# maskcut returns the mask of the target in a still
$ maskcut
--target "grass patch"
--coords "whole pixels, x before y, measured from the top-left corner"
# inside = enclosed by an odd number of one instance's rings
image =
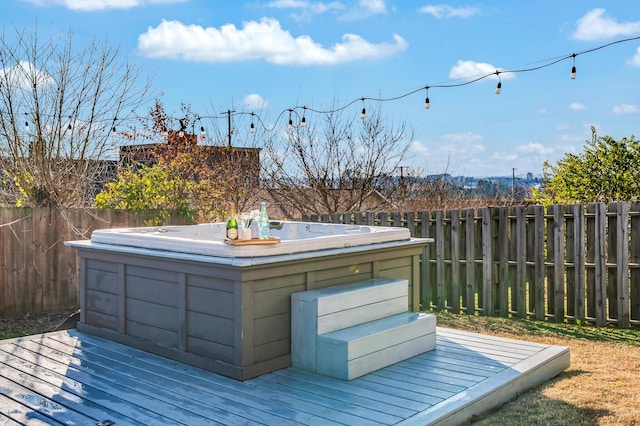
[[[521,395],[516,399],[479,419],[472,420],[473,425],[509,425],[518,426],[541,425],[640,425],[640,393],[637,388],[640,381],[640,329],[599,328],[589,325],[561,323],[542,321],[437,313],[438,326],[535,342],[569,347],[571,354],[571,367],[557,377]]]
[[[55,330],[56,327],[77,310],[75,308],[66,310],[31,314],[18,314],[4,317],[0,317],[0,340],[30,335],[39,334]]]

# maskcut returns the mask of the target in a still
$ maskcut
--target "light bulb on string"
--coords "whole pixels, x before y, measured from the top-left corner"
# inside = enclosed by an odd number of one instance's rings
[[[206,132],[203,126],[201,126],[200,130],[201,138],[205,138],[206,136]]]
[[[255,128],[254,124],[253,119],[255,115],[252,111],[251,113],[251,120],[250,129],[250,133],[255,133]]]
[[[361,99],[363,103],[363,106],[360,117],[361,117],[362,120],[366,119],[366,108],[364,106],[364,102],[365,98],[364,97],[362,98]]]
[[[425,107],[425,109],[430,109],[430,100],[428,94],[428,90],[429,86],[426,86],[425,88],[426,92]]]
[[[495,92],[496,94],[500,94],[502,89],[502,85],[500,77],[500,73],[497,69],[495,72],[495,73],[498,78],[499,81],[496,87]]]
[[[576,71],[575,61],[576,53],[572,54],[573,60],[573,65],[571,71],[570,78],[572,79],[576,79],[577,69]]]
[[[25,131],[28,132],[30,131],[30,127],[28,122],[26,120],[25,125]]]
[[[302,127],[306,127],[306,106],[303,106],[303,114],[300,125]]]
[[[293,123],[291,113],[292,113],[292,109],[289,109],[289,115],[288,128],[291,129],[293,128]]]

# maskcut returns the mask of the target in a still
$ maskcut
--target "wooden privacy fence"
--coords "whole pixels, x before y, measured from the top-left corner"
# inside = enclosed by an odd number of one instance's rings
[[[144,220],[154,215],[137,215],[121,211],[76,209],[60,210],[45,208],[24,208],[0,207],[0,308],[0,315],[40,312],[78,307],[78,289],[76,275],[76,258],[74,249],[64,246],[64,241],[90,238],[91,232],[95,229],[115,227],[144,226]]]
[[[546,208],[540,205],[499,207],[440,211],[397,212],[311,215],[302,219],[313,221],[409,227],[413,236],[434,238],[435,242],[424,249],[422,266],[421,301],[423,309],[447,310],[457,313],[492,315],[593,323],[599,326],[614,324],[622,328],[640,324],[640,202],[579,205],[553,205]]]
[[[311,221],[401,226],[409,227],[413,236],[434,238],[435,242],[427,246],[423,254],[421,285],[421,303],[423,308],[493,315],[590,322],[600,326],[615,324],[622,328],[640,324],[640,202],[606,204],[536,206],[518,206],[438,211],[360,213],[313,216],[302,218]],[[65,210],[0,207],[0,315],[53,310],[78,306],[75,251],[63,245],[64,241],[89,238],[92,230],[100,228],[142,226],[147,217],[121,211],[75,209]],[[172,224],[186,223],[184,219],[173,219]]]

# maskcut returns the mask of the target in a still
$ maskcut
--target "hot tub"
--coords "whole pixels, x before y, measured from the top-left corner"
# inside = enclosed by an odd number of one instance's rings
[[[231,246],[223,242],[225,231],[224,224],[115,229],[95,231],[90,240],[65,243],[77,249],[81,312],[78,326],[79,330],[242,380],[291,366],[290,317],[292,293],[376,278],[402,278],[409,282],[409,310],[420,310],[420,257],[428,239],[411,238],[408,229],[399,228],[294,222],[273,222],[272,234],[282,240],[275,245]]]
[[[377,227],[371,226],[285,221],[281,222],[271,222],[270,236],[279,238],[280,243],[269,245],[251,245],[233,246],[225,243],[226,223],[210,223],[195,225],[109,229],[93,231],[91,242],[113,245],[166,250],[175,252],[232,258],[239,257],[261,257],[349,247],[393,241],[408,241],[411,237],[409,229],[397,227]]]

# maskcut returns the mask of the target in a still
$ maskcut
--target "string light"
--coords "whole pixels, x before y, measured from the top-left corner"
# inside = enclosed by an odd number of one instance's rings
[[[425,109],[430,109],[430,100],[428,94],[428,93],[429,85],[425,86],[426,94],[425,105]]]
[[[27,122],[25,122],[25,131],[28,132],[30,131],[29,123]]]
[[[575,58],[580,55],[591,53],[617,44],[640,40],[640,36],[621,39],[601,45],[576,53],[559,57],[549,60],[541,65],[525,69],[501,70],[469,78],[462,82],[446,82],[439,84],[422,86],[418,88],[394,97],[386,98],[364,97],[355,99],[337,108],[329,110],[318,110],[304,106],[296,106],[292,108],[282,110],[271,127],[268,127],[264,124],[259,116],[252,112],[241,112],[229,111],[225,116],[197,117],[200,118],[210,118],[214,119],[223,118],[228,118],[232,115],[250,114],[253,117],[250,125],[250,132],[255,133],[256,127],[254,123],[255,117],[266,131],[274,131],[285,113],[289,111],[289,127],[293,127],[292,113],[299,109],[303,109],[303,113],[300,122],[300,127],[306,127],[306,112],[307,110],[320,114],[330,114],[342,111],[351,106],[360,100],[363,104],[360,116],[363,121],[366,117],[366,109],[364,103],[366,100],[379,102],[385,102],[397,100],[410,96],[420,91],[425,90],[426,94],[424,106],[426,110],[431,108],[428,92],[429,88],[449,88],[460,87],[472,84],[493,76],[497,76],[498,82],[495,91],[496,94],[500,94],[502,89],[502,84],[500,76],[501,73],[522,73],[535,71],[549,67],[563,61],[571,59],[573,63],[570,76],[572,80],[576,78],[576,73]],[[116,127],[117,117],[113,119],[112,134],[117,135]],[[30,131],[28,120],[25,124],[25,130]],[[166,127],[163,127],[162,134],[166,136],[167,132]],[[184,128],[180,131],[183,135]],[[201,127],[201,131],[205,128]]]

